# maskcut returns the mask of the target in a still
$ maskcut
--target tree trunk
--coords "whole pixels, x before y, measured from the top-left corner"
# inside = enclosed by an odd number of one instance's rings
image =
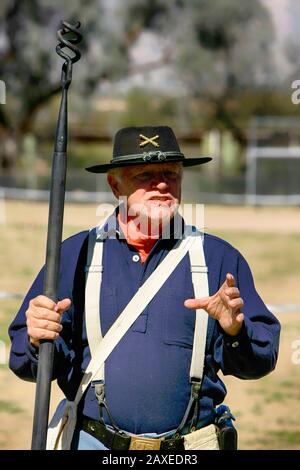
[[[15,131],[7,129],[1,129],[0,132],[1,139],[0,140],[0,170],[4,173],[11,173],[15,167],[20,155],[22,147],[22,136]]]

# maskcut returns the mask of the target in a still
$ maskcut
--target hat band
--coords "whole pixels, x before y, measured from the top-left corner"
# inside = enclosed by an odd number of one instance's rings
[[[143,152],[142,154],[137,154],[122,156],[114,157],[110,162],[111,164],[118,163],[124,161],[130,161],[143,160],[145,163],[150,162],[157,161],[161,162],[166,161],[171,161],[173,160],[169,157],[180,157],[181,160],[184,160],[184,156],[181,152],[171,151],[167,152],[157,151],[151,151],[147,152]]]

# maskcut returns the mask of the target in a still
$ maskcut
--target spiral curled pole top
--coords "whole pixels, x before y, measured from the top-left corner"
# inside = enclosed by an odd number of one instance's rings
[[[67,88],[72,80],[72,65],[80,59],[81,53],[77,45],[82,40],[82,35],[79,29],[82,24],[78,21],[74,24],[64,21],[62,21],[62,29],[57,30],[57,37],[59,41],[56,47],[56,53],[65,60],[62,71],[62,84],[63,88]]]

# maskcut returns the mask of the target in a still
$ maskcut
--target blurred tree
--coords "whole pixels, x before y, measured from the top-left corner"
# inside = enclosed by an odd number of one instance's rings
[[[157,0],[153,3],[146,0],[128,0],[123,14],[128,16],[126,24],[130,24],[130,18],[134,17],[137,30],[148,28],[161,35],[162,41],[170,56],[172,64],[189,94],[209,103],[211,112],[207,117],[207,128],[214,126],[229,129],[239,143],[245,144],[245,136],[231,110],[231,105],[236,93],[248,88],[272,87],[276,80],[270,49],[273,37],[273,30],[269,12],[259,0],[244,2],[237,0],[188,0]]]
[[[127,95],[127,108],[126,112],[122,117],[121,124],[128,126],[135,126],[137,122],[143,123],[143,125],[152,125],[156,122],[160,122],[162,125],[170,122],[170,121],[175,115],[177,111],[174,101],[156,93],[155,98],[149,90],[145,90],[141,88],[132,88]]]
[[[79,66],[76,66],[76,82],[72,86],[83,97],[91,93],[101,81],[119,79],[128,73],[130,63],[129,54],[130,48],[140,33],[135,24],[125,26],[123,19],[116,10],[118,6],[114,1],[106,0],[75,0],[71,2],[67,0],[2,0],[0,4],[0,79],[5,82],[7,91],[6,105],[0,105],[0,168],[6,169],[14,166],[21,153],[22,139],[31,129],[38,110],[52,99],[60,90],[60,73],[62,61],[54,52],[57,42],[55,31],[59,28],[61,18],[71,22],[79,19],[83,23],[84,39],[80,47],[84,53]]]
[[[245,137],[236,118],[238,113],[232,111],[233,97],[244,88],[270,85],[274,79],[269,48],[272,38],[272,26],[268,13],[259,0],[244,2],[237,0],[150,0],[87,0],[83,2],[76,0],[2,0],[0,6],[0,78],[5,81],[7,89],[7,105],[0,105],[0,131],[2,146],[0,150],[0,167],[5,168],[15,164],[23,136],[30,130],[38,110],[60,91],[59,84],[61,61],[54,52],[56,44],[55,32],[62,18],[70,21],[81,20],[84,26],[84,41],[81,48],[85,52],[76,71],[76,82],[73,86],[77,96],[84,97],[96,90],[100,83],[115,81],[128,76],[133,73],[167,64],[181,80],[182,86],[179,93],[184,89],[187,94],[209,104],[205,109],[209,110],[205,127],[217,126],[228,128],[240,143],[245,143]],[[133,47],[145,31],[149,31],[159,38],[161,53],[157,63],[144,63],[140,66],[134,66],[131,53]]]
[[[289,67],[286,67],[289,72],[288,77],[284,74],[282,78],[286,80],[285,84],[290,90],[290,84],[294,79],[299,79],[300,73],[300,33],[299,29],[300,11],[300,3],[292,0],[287,1],[287,15],[289,27],[288,32],[285,37],[284,52],[284,58],[287,60]]]
[[[56,43],[55,32],[58,28],[60,19],[68,18],[72,20],[77,17],[80,1],[73,2],[74,15],[67,16],[65,1],[11,0],[1,1],[0,16],[0,78],[5,81],[7,90],[7,100],[6,105],[0,107],[0,132],[1,136],[0,165],[4,169],[13,166],[16,160],[21,153],[22,138],[31,128],[35,114],[40,107],[46,103],[56,94],[60,91],[60,75],[59,68],[62,64],[54,52]],[[87,4],[93,3],[88,0]]]

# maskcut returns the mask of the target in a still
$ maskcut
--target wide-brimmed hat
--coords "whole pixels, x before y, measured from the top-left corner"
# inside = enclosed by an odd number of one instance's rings
[[[177,162],[181,162],[184,167],[192,166],[206,163],[213,159],[209,157],[186,158],[181,151],[173,131],[169,126],[145,126],[143,127],[127,127],[119,130],[115,135],[113,153],[113,157],[110,163],[91,166],[85,170],[95,173],[104,173],[114,168],[142,164]]]

